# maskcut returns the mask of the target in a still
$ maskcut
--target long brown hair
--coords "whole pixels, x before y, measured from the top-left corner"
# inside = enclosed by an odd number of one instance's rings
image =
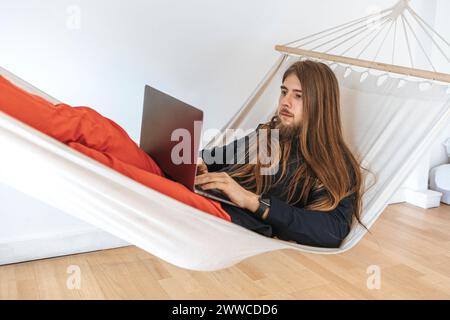
[[[354,207],[353,216],[360,224],[361,202],[363,190],[363,179],[362,170],[366,170],[354,156],[343,139],[340,112],[340,97],[338,81],[332,70],[324,63],[306,60],[294,63],[284,73],[282,81],[292,74],[296,75],[302,86],[303,112],[301,123],[295,137],[299,139],[297,151],[292,149],[292,140],[280,140],[279,154],[281,173],[276,182],[271,175],[262,175],[260,170],[263,166],[259,160],[253,163],[237,164],[232,165],[227,172],[231,176],[240,180],[244,187],[252,190],[257,194],[262,194],[286,178],[289,158],[293,151],[297,159],[301,160],[298,167],[294,172],[289,174],[290,183],[286,191],[288,204],[299,204],[307,210],[330,211],[336,208],[341,200],[354,193]],[[261,129],[268,129],[269,138],[271,129],[278,128],[281,122],[276,113],[270,121],[259,126],[257,132]],[[321,194],[313,201],[309,201],[311,194]],[[268,139],[267,150],[271,150],[270,145],[271,139]],[[302,191],[296,192],[300,183]]]

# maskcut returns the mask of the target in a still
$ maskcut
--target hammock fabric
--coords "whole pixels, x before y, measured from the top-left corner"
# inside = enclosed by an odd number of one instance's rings
[[[25,193],[90,223],[175,265],[188,269],[209,271],[228,267],[248,257],[268,251],[287,248],[314,253],[338,253],[350,249],[365,235],[366,229],[356,225],[338,249],[316,248],[264,237],[215,216],[208,214],[139,183],[103,165],[17,120],[0,112],[0,143],[2,147],[1,168],[17,168],[0,171],[0,181]],[[399,187],[450,118],[450,99],[447,86],[431,83],[427,89],[422,91],[418,82],[389,77],[379,84],[379,77],[369,72],[363,73],[334,63],[333,67],[340,84],[342,117],[345,138],[354,153],[375,176],[377,180],[366,180],[367,186],[372,185],[364,195],[362,221],[369,229],[387,205],[391,196]],[[275,111],[283,72],[291,64],[300,58],[294,56],[282,55],[245,104],[224,128],[220,136],[205,147],[220,145],[226,128],[254,129],[260,123],[268,120]],[[1,74],[24,89],[39,95],[53,103],[58,102],[5,70],[0,69]]]

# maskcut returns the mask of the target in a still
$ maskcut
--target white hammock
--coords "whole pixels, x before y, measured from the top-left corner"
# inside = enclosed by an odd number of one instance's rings
[[[136,182],[18,121],[0,112],[0,143],[1,147],[0,166],[0,177],[1,182],[96,226],[177,266],[195,270],[215,270],[230,266],[250,256],[269,251],[286,248],[315,253],[337,253],[350,249],[365,235],[365,229],[356,225],[339,249],[316,248],[264,237],[234,224],[202,212]],[[348,74],[349,67],[326,62],[333,67],[340,84],[343,127],[345,138],[352,150],[377,177],[375,185],[364,195],[362,221],[369,229],[388,204],[390,198],[402,183],[442,129],[450,120],[450,98],[447,85],[432,83],[422,92],[419,82],[388,77],[378,86],[379,76],[354,70]],[[289,65],[300,58],[294,55],[282,54],[255,92],[225,127],[232,128],[253,129],[260,123],[269,119],[275,110],[282,74]],[[0,74],[28,91],[38,94],[52,102],[58,102],[0,67]],[[208,146],[217,145],[213,140]],[[361,81],[363,74],[368,75]]]

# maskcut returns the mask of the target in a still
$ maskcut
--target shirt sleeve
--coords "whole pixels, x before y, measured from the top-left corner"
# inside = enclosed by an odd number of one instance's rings
[[[293,240],[299,243],[312,246],[321,247],[337,248],[349,233],[352,219],[352,214],[354,207],[355,193],[341,200],[339,204],[334,210],[326,212],[308,210],[288,204],[275,196],[269,196],[271,200],[271,205],[268,216],[264,221],[272,226],[273,231],[273,235],[283,240]]]

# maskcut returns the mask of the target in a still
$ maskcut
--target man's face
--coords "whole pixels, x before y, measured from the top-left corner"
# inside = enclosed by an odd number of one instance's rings
[[[295,74],[290,74],[285,80],[281,86],[281,90],[278,107],[277,114],[281,121],[283,127],[299,127],[301,122],[303,110],[302,89],[301,84],[299,80]]]

